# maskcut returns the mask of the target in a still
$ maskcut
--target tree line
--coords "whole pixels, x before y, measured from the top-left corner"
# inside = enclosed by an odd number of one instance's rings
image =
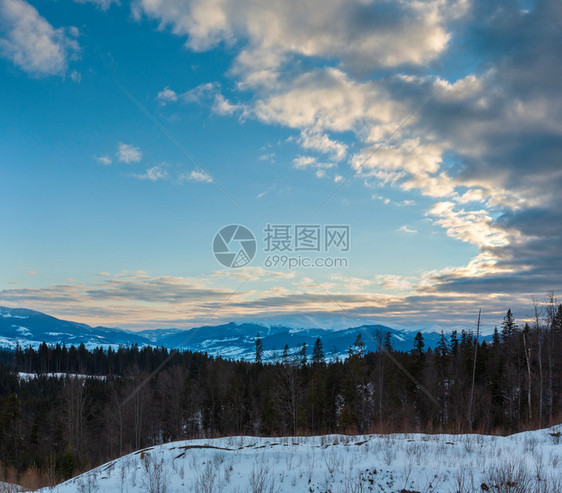
[[[327,361],[320,338],[313,347],[286,348],[276,362],[264,363],[262,341],[257,335],[255,361],[232,361],[188,351],[171,354],[167,349],[136,346],[105,350],[42,344],[38,349],[17,347],[15,351],[0,350],[0,478],[22,482],[29,486],[52,484],[94,466],[134,450],[174,440],[244,434],[259,435],[396,432],[406,431],[507,433],[554,424],[562,417],[561,395],[562,369],[562,306],[552,297],[544,307],[537,307],[535,321],[519,324],[509,309],[491,341],[478,340],[475,331],[461,330],[442,335],[435,348],[426,348],[422,332],[416,335],[414,348],[410,352],[394,351],[389,332],[359,332],[345,360]],[[379,349],[373,353],[365,351],[365,338],[373,338]],[[38,374],[23,378],[21,372]],[[55,378],[49,373],[69,374]]]

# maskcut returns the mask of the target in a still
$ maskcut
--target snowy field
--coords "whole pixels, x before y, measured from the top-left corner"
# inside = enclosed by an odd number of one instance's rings
[[[334,492],[350,493],[371,491],[468,492],[484,491],[517,492],[562,492],[562,425],[553,428],[503,437],[475,435],[434,435],[412,434],[267,438],[249,437],[234,437],[175,442],[139,451],[106,464],[51,489],[41,490],[60,493],[89,492],[206,492]]]
[[[78,379],[83,380],[90,378],[101,380],[106,380],[108,377],[101,375],[93,375],[70,373],[65,373],[61,372],[55,373],[42,373],[42,374],[22,372],[18,372],[18,378],[21,380],[29,381],[40,377],[65,379],[63,378],[74,378]]]

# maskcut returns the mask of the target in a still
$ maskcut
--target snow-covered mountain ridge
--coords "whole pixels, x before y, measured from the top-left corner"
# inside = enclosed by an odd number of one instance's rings
[[[336,330],[317,328],[298,328],[279,325],[266,325],[254,323],[231,323],[215,326],[208,326],[185,329],[154,329],[137,332],[115,328],[99,327],[63,320],[32,310],[0,307],[0,347],[14,349],[16,345],[38,347],[41,343],[75,345],[84,344],[88,349],[114,347],[136,344],[140,346],[162,346],[170,349],[179,347],[194,351],[202,352],[227,358],[253,360],[255,353],[255,342],[258,332],[262,338],[265,360],[279,358],[286,344],[295,352],[306,343],[309,354],[316,340],[321,339],[327,358],[345,357],[358,334],[362,333],[367,350],[375,351],[377,347],[372,337],[378,334],[391,333],[391,342],[394,349],[404,351],[412,350],[416,330],[395,329],[382,325],[367,325],[362,328],[355,327]],[[440,335],[438,332],[424,332],[425,347],[434,347]]]

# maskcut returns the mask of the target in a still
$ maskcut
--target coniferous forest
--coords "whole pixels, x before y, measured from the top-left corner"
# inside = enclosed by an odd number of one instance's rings
[[[434,349],[425,348],[422,333],[417,334],[414,348],[409,352],[394,351],[388,333],[359,334],[346,360],[327,361],[320,338],[313,347],[286,348],[275,362],[263,362],[263,346],[257,337],[255,362],[231,361],[188,351],[171,354],[167,349],[128,347],[107,350],[43,345],[37,349],[19,347],[14,351],[0,351],[0,474],[5,479],[32,486],[53,484],[99,464],[141,448],[179,439],[236,435],[304,435],[336,433],[437,432],[471,432],[503,434],[560,423],[562,416],[562,305],[551,304],[533,323],[519,324],[509,309],[490,342],[476,340],[476,331],[455,331],[442,337]],[[380,351],[365,353],[364,337],[374,337]]]

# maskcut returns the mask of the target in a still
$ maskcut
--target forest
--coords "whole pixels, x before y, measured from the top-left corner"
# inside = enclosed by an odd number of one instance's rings
[[[327,360],[320,338],[313,347],[286,348],[275,362],[264,362],[261,340],[257,334],[255,361],[232,361],[199,353],[136,346],[88,351],[84,346],[74,347],[40,345],[39,349],[17,347],[15,351],[0,350],[0,479],[35,487],[54,484],[90,468],[134,450],[179,439],[241,435],[270,436],[407,432],[452,433],[470,432],[504,434],[561,423],[562,341],[562,305],[552,302],[537,308],[535,321],[520,324],[509,309],[490,341],[481,340],[474,329],[443,334],[435,348],[425,348],[422,332],[416,335],[415,346],[410,352],[395,352],[388,333],[366,333],[358,329],[357,338],[345,360]],[[364,339],[373,338],[380,350],[366,353]]]

